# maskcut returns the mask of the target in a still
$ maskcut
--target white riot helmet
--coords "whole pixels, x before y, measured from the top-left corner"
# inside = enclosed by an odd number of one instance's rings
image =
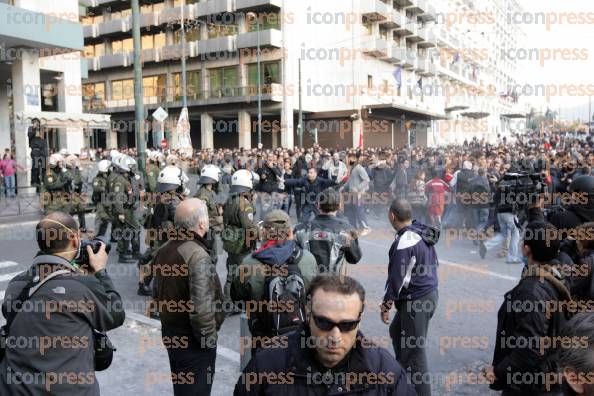
[[[126,155],[122,155],[118,157],[117,156],[113,163],[115,164],[118,169],[125,172],[129,172],[130,170]]]
[[[114,149],[110,151],[110,157],[113,164],[114,162],[114,165],[117,161],[116,160],[120,157],[124,155],[118,151]]]
[[[248,192],[253,189],[253,177],[252,172],[247,170],[243,169],[235,172],[231,179],[231,184],[230,193],[235,193]]]
[[[69,154],[68,150],[65,148],[61,149],[58,153],[64,157],[67,157]]]
[[[53,154],[52,154],[49,159],[49,166],[53,168],[56,167],[64,160],[62,155],[57,153]]]
[[[190,191],[185,187],[189,179],[180,168],[172,166],[167,166],[160,172],[158,177],[157,192],[162,193],[174,190],[185,195],[189,195]]]
[[[75,167],[79,164],[79,160],[77,156],[75,155],[68,155],[65,159],[66,166],[70,168],[74,168]]]
[[[215,184],[219,182],[220,169],[214,165],[207,165],[202,169],[200,178],[198,182],[200,184]]]
[[[137,163],[135,159],[130,156],[125,156],[125,160],[126,164],[131,171],[136,172],[137,170]]]
[[[111,161],[107,160],[101,160],[98,164],[98,172],[105,173],[107,173],[108,172],[111,165]]]

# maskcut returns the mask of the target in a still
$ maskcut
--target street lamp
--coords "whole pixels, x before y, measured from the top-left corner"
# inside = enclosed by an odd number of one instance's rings
[[[262,116],[261,101],[261,64],[260,41],[260,23],[257,14],[253,12],[250,12],[246,15],[256,20],[257,28],[256,26],[257,38],[257,91],[258,113],[258,128],[257,132],[258,136],[258,147],[260,147],[262,142],[261,129]]]

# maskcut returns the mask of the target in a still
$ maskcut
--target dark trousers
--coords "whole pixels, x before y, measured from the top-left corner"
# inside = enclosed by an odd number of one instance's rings
[[[429,322],[435,312],[438,299],[438,294],[437,289],[419,299],[410,301],[401,301],[396,303],[397,312],[390,326],[389,332],[391,336],[396,358],[403,367],[411,376],[411,382],[414,386],[419,396],[431,396],[431,382],[424,380],[425,374],[428,373],[428,366],[426,352],[426,348],[428,343],[427,336]]]
[[[172,374],[176,374],[173,382],[174,396],[183,396],[210,395],[215,372],[216,352],[216,348],[202,347],[199,340],[192,335],[184,334],[179,334],[170,330],[162,328],[162,337],[168,337],[168,341],[163,343],[172,346],[167,349]],[[181,340],[181,337],[188,337],[188,341],[186,349],[184,343],[171,343],[170,340],[175,339]]]

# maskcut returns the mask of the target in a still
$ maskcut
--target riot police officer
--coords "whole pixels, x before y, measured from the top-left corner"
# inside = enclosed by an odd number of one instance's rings
[[[113,199],[112,208],[112,224],[116,225],[112,231],[112,235],[117,241],[119,260],[120,262],[129,263],[135,262],[140,256],[140,242],[139,238],[140,228],[139,223],[135,215],[136,204],[139,198],[134,192],[132,181],[134,176],[130,168],[135,162],[131,157],[124,155],[117,159],[116,165],[117,169],[117,173],[110,185],[110,194]]]
[[[102,236],[106,234],[109,223],[111,219],[111,201],[107,195],[108,191],[109,183],[108,179],[111,166],[111,161],[107,160],[103,160],[98,163],[98,172],[92,183],[93,189],[92,196],[92,200],[96,207],[96,218],[99,224],[98,230],[96,234],[98,236]]]
[[[200,187],[195,197],[204,201],[208,209],[210,229],[209,232],[209,237],[214,242],[213,251],[217,253],[217,238],[223,229],[223,207],[217,202],[216,197],[220,175],[220,169],[214,165],[207,165],[202,169],[198,183]],[[213,261],[216,263],[216,256]]]
[[[150,265],[159,247],[166,242],[169,234],[167,231],[174,228],[174,224],[175,210],[179,204],[190,192],[187,186],[189,180],[179,167],[167,166],[158,175],[156,190],[156,194],[150,199],[154,199],[154,212],[151,217],[151,221],[147,228],[147,242],[148,248],[142,256],[138,263],[139,269],[139,285],[137,295],[151,296],[152,292],[149,286],[153,277],[153,273]]]
[[[221,235],[223,242],[223,249],[228,252],[227,265],[227,277],[224,289],[225,297],[226,301],[231,301],[231,285],[238,275],[237,270],[244,257],[251,252],[255,248],[258,235],[257,223],[255,221],[255,208],[253,202],[253,174],[248,170],[238,170],[233,174],[231,182],[230,195],[224,205],[223,212],[223,217],[224,229]]]
[[[86,232],[86,224],[85,215],[86,203],[82,194],[83,184],[83,179],[79,164],[79,158],[75,155],[69,155],[66,159],[66,170],[67,168],[66,176],[69,181],[68,187],[68,191],[70,194],[70,200],[68,206],[70,215],[77,215],[81,232]]]
[[[42,204],[44,204],[44,213],[46,214],[57,211],[64,212],[65,202],[69,199],[65,190],[68,180],[65,174],[65,170],[62,166],[64,160],[62,155],[56,153],[51,155],[49,159],[49,169],[47,169],[44,179]]]

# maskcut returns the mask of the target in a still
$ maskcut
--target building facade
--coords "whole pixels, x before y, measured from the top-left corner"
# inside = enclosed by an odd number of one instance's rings
[[[517,28],[505,28],[505,12],[517,5],[514,0],[484,0],[481,5],[469,0],[434,1],[422,0],[302,0],[141,0],[141,16],[143,89],[148,147],[158,146],[164,136],[173,148],[177,143],[175,125],[182,108],[181,56],[185,56],[187,64],[186,90],[192,140],[195,148],[226,147],[257,147],[259,125],[263,147],[310,145],[315,141],[326,146],[356,147],[362,144],[369,146],[435,145],[477,137],[493,140],[513,129],[512,116],[520,117],[522,112],[509,87],[515,83],[514,68],[500,63],[496,46],[519,35]],[[84,26],[85,50],[89,74],[83,85],[83,105],[86,112],[102,112],[112,115],[112,129],[94,142],[104,147],[125,147],[135,145],[132,19],[130,2],[114,0],[83,0],[87,15],[80,20]],[[481,24],[469,22],[459,15],[491,12],[492,18]],[[154,121],[150,115],[159,107],[165,108],[170,117],[162,124]],[[182,47],[181,18],[185,20],[185,43]],[[258,110],[258,79],[260,83],[261,111]],[[300,130],[299,109],[304,115]]]
[[[72,153],[78,153],[85,145],[85,131],[89,128],[109,128],[109,116],[83,114],[81,77],[86,74],[86,62],[82,62],[81,52],[84,48],[83,28],[79,21],[80,11],[77,0],[2,0],[0,4],[0,149],[13,149],[18,163],[29,170],[31,164],[27,132],[32,118],[40,119],[49,149],[66,149]],[[29,172],[18,174],[18,182],[21,187],[30,185]]]

